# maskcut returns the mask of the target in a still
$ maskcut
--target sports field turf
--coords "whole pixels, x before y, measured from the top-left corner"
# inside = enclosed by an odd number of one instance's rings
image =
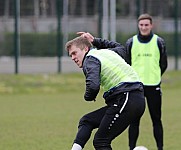
[[[0,150],[70,150],[74,138],[77,130],[77,125],[80,117],[84,114],[90,111],[98,108],[104,104],[104,100],[102,98],[102,92],[99,94],[96,102],[87,102],[83,100],[84,88],[84,78],[82,74],[70,74],[48,75],[5,75],[1,74],[0,77]],[[164,140],[165,150],[180,150],[181,128],[181,119],[180,115],[181,103],[181,71],[176,72],[167,72],[163,77],[162,89],[163,93],[163,108],[162,110],[164,130]],[[152,128],[150,118],[147,109],[141,121],[140,134],[138,145],[144,145],[150,150],[156,150],[155,143],[152,133]],[[115,139],[112,145],[113,150],[128,150],[128,146],[127,131]],[[93,150],[92,141],[92,136],[85,148],[85,150]],[[94,131],[92,135],[94,135]]]

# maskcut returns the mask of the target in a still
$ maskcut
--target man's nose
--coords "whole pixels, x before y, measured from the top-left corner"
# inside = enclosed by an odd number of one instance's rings
[[[72,55],[71,58],[73,61],[75,58],[75,56]]]
[[[143,26],[143,29],[147,28],[145,27],[147,26]]]

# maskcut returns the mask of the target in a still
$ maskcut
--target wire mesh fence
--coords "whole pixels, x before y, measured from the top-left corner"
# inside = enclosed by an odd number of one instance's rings
[[[181,41],[181,15],[181,0],[164,0],[162,1],[154,0],[91,0],[93,1],[86,0],[0,0],[0,73],[14,73],[17,68],[19,73],[51,73],[75,71],[80,71],[73,64],[69,58],[67,58],[67,54],[64,49],[64,45],[66,41],[75,37],[77,31],[86,31],[91,33],[95,36],[117,41],[124,45],[126,40],[133,35],[137,33],[137,18],[140,13],[148,13],[152,15],[154,20],[154,31],[165,39],[170,62],[168,67],[171,69],[175,69],[175,63],[178,63],[178,69],[181,69],[180,61],[175,60],[181,55],[181,53],[179,49]],[[15,32],[17,20],[19,23],[17,27],[18,31],[16,36]],[[20,42],[16,43],[18,37]],[[19,44],[18,50],[16,48],[18,43]]]

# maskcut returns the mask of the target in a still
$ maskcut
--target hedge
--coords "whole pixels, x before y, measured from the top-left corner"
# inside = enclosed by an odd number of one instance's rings
[[[55,33],[50,33],[52,34],[46,33],[21,33],[20,36],[20,50],[21,48],[20,54],[23,56],[56,56],[57,54],[57,48],[56,42],[57,44],[56,37],[57,37]],[[6,33],[4,37],[4,41],[2,44],[0,51],[0,55],[5,55],[10,56],[14,55],[14,37],[13,33]]]
[[[21,50],[20,55],[23,56],[38,56],[36,57],[43,56],[49,56],[47,57],[53,56],[57,56],[57,37],[56,33],[21,33],[20,36],[21,41],[20,44]],[[0,42],[0,56],[13,56],[14,54],[14,43],[13,38],[14,40],[14,34],[12,33],[6,33],[4,36],[4,40]],[[159,35],[165,39],[168,55],[174,55],[175,53],[174,49],[175,49],[174,37],[174,33],[161,33],[157,35]],[[124,46],[126,41],[126,40],[132,36],[134,35],[132,34],[127,34],[117,33],[117,36],[116,41],[122,43]],[[69,40],[77,36],[76,35],[75,33],[71,33],[70,35],[69,33]],[[181,39],[179,39],[179,46],[180,48]],[[179,37],[181,37],[181,33],[180,32]],[[180,51],[179,54],[180,55],[181,55]]]

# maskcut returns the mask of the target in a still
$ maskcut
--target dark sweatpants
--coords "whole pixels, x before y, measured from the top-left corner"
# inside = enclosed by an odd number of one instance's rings
[[[163,148],[163,130],[161,118],[161,109],[162,99],[162,95],[160,87],[160,85],[156,86],[144,86],[144,94],[147,101],[148,107],[150,114],[152,122],[153,127],[153,131],[154,137],[156,141],[158,149],[158,150],[162,150]],[[136,146],[136,142],[139,134],[139,128],[140,120],[137,120],[130,125],[129,130],[129,142],[130,150],[131,150]]]
[[[98,129],[94,137],[93,144],[96,150],[111,150],[111,141],[116,137],[122,133],[129,125],[132,121],[136,119],[139,120],[143,113],[144,113],[145,107],[145,101],[144,97],[143,92],[142,92],[138,90],[134,91],[128,92],[123,95],[121,95],[114,100],[114,103],[108,106],[103,107],[97,110],[87,114],[83,116],[80,120],[78,128],[78,132],[74,142],[84,147],[86,143],[90,137],[93,129],[98,128]]]

